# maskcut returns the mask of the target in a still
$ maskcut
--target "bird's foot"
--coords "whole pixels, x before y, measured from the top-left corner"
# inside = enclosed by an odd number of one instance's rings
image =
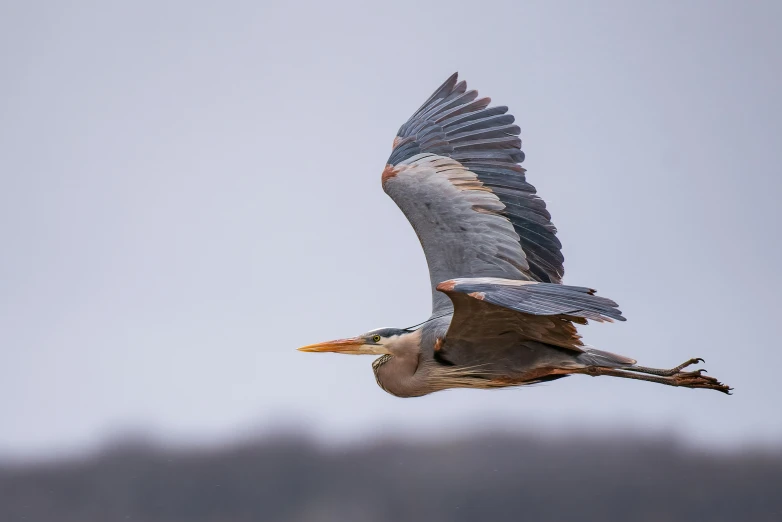
[[[692,388],[698,388],[713,389],[731,395],[732,388],[722,383],[715,378],[704,374],[706,370],[700,369],[689,372],[679,372],[670,377],[675,382],[674,386],[678,386]]]

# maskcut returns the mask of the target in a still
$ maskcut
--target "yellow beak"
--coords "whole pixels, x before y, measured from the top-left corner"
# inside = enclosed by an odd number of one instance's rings
[[[324,352],[347,353],[351,353],[353,354],[360,353],[358,348],[364,344],[364,340],[361,338],[355,337],[357,338],[352,338],[336,340],[323,343],[313,344],[298,348],[299,351],[306,352]]]

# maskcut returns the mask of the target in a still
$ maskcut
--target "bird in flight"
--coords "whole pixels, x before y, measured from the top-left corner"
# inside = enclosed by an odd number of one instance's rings
[[[669,370],[638,366],[635,359],[585,346],[575,328],[590,321],[625,321],[615,301],[595,295],[594,289],[561,284],[564,270],[560,243],[545,204],[525,177],[519,128],[505,106],[490,106],[490,97],[480,97],[453,73],[399,129],[381,179],[382,187],[408,218],[424,250],[431,281],[432,315],[417,327],[375,329],[359,336],[301,347],[299,351],[380,355],[372,364],[378,386],[398,397],[415,397],[450,388],[496,388],[546,382],[575,374],[621,377],[680,387],[712,389],[729,394],[732,389],[700,370],[684,371],[703,360],[695,357]]]

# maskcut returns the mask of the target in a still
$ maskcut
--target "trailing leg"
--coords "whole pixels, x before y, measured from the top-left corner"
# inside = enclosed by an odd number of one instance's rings
[[[576,373],[581,373],[593,376],[603,375],[638,380],[679,387],[713,389],[730,395],[732,388],[709,376],[703,375],[704,370],[698,370],[691,372],[682,372],[678,368],[674,374],[658,374],[642,371],[657,369],[644,368],[640,370],[636,367],[619,369],[594,366],[590,366]],[[695,363],[689,361],[680,367],[683,368]],[[672,370],[658,370],[662,372],[669,372]]]

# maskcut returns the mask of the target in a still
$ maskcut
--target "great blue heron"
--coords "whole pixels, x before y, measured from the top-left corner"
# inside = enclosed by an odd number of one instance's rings
[[[682,371],[703,359],[691,359],[670,370],[638,366],[634,359],[585,346],[574,325],[595,321],[625,320],[615,302],[595,295],[594,289],[560,284],[564,273],[561,245],[543,200],[526,180],[518,128],[505,106],[490,107],[490,97],[481,98],[453,73],[401,127],[393,142],[393,149],[380,179],[384,190],[402,210],[418,236],[429,267],[432,293],[432,316],[422,324],[409,328],[381,328],[356,337],[301,347],[299,351],[381,355],[372,364],[380,388],[399,397],[419,396],[450,388],[493,388],[540,383],[574,374],[603,375],[648,381],[673,386],[712,389],[727,393],[732,389],[700,371]]]

